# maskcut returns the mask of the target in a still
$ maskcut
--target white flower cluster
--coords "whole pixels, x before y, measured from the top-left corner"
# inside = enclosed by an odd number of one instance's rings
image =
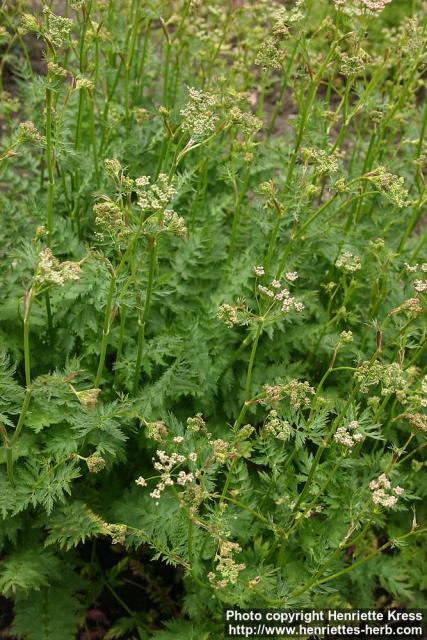
[[[405,267],[407,272],[410,273],[415,273],[419,270],[420,270],[425,273],[427,272],[427,263],[422,263],[420,266],[418,263],[414,265],[411,265],[407,263],[405,263]]]
[[[188,460],[194,463],[197,459],[197,453],[190,453],[187,458],[185,455],[173,452],[169,455],[163,450],[156,450],[157,460],[153,457],[154,465],[154,469],[160,473],[160,479],[155,488],[150,494],[150,497],[156,500],[160,499],[163,492],[168,486],[172,486],[176,483],[181,486],[185,486],[193,483],[198,474],[194,474],[180,469],[175,478],[172,475],[175,467],[184,463]],[[147,486],[147,481],[141,476],[134,482],[142,487]]]
[[[378,13],[382,11],[385,7],[385,6],[391,2],[391,0],[360,0],[361,4],[370,12],[374,13]]]
[[[282,286],[281,280],[273,279],[268,286],[266,286],[259,284],[258,287],[259,292],[265,296],[281,303],[281,311],[284,313],[288,313],[293,310],[300,312],[304,310],[304,304],[292,297],[288,288]],[[286,279],[292,282],[298,278],[297,272],[290,272],[286,274]]]
[[[408,198],[409,193],[404,185],[405,181],[404,177],[395,175],[387,171],[385,167],[379,166],[367,175],[368,179],[376,186],[378,190],[394,204],[401,208],[408,206],[411,202]]]
[[[80,75],[76,77],[75,82],[75,86],[76,90],[78,90],[85,89],[90,90],[94,89],[94,85],[92,81],[88,78]]]
[[[187,484],[192,483],[194,480],[194,475],[191,473],[186,473],[185,471],[181,470],[178,474],[176,481],[178,485],[184,486]]]
[[[389,508],[395,506],[399,497],[404,493],[404,489],[399,486],[392,488],[390,482],[385,474],[381,474],[377,479],[370,482],[369,487],[373,493],[372,494],[372,501],[376,504]]]
[[[423,312],[423,308],[418,297],[414,297],[406,300],[397,307],[393,309],[389,312],[390,315],[394,315],[402,311],[415,316]]]
[[[285,274],[285,278],[290,282],[292,282],[298,279],[298,277],[299,277],[297,272],[288,272],[286,273]]]
[[[257,265],[253,267],[253,270],[254,274],[258,277],[265,275],[265,270],[263,265]],[[297,280],[298,278],[298,274],[295,270],[295,272],[287,272],[285,273],[285,277],[289,282],[293,282]],[[275,283],[278,281],[274,281]]]
[[[184,217],[178,215],[175,211],[168,209],[164,211],[162,223],[163,228],[169,231],[178,237],[182,239],[187,239],[187,229]]]
[[[63,46],[69,39],[71,31],[73,27],[73,20],[54,14],[47,6],[43,6],[43,12],[48,26],[45,32],[46,36],[53,45],[58,48]]]
[[[370,387],[381,383],[381,395],[396,394],[398,400],[402,402],[405,400],[407,384],[407,378],[405,372],[398,363],[384,364],[377,362],[364,361],[357,369],[354,374],[356,379],[360,384],[360,392],[367,393]]]
[[[346,426],[342,426],[337,429],[334,435],[334,440],[338,443],[347,448],[350,449],[357,443],[361,442],[364,438],[363,434],[357,431],[359,427],[359,422],[355,420],[348,422],[350,423]]]
[[[305,163],[314,165],[316,173],[325,175],[329,175],[337,172],[339,168],[338,158],[336,154],[332,153],[330,154],[325,150],[312,147],[308,148],[303,148],[301,152]]]
[[[135,187],[138,198],[137,203],[140,208],[145,211],[147,210],[158,211],[164,210],[169,203],[176,194],[176,190],[170,182],[166,174],[159,174],[156,183],[152,184],[149,176],[142,176],[135,179]]]
[[[245,134],[249,135],[253,135],[262,128],[263,122],[258,118],[251,113],[246,112],[242,111],[239,107],[233,106],[229,113],[229,120],[231,124],[235,125],[242,130]]]
[[[196,414],[196,416],[187,418],[187,426],[189,430],[193,433],[206,432],[206,424],[201,413]]]
[[[365,71],[370,59],[369,55],[363,50],[358,51],[357,55],[349,55],[344,51],[338,50],[339,63],[339,67],[340,73],[347,76],[350,75],[354,75],[362,73]]]
[[[53,255],[50,248],[46,248],[39,253],[38,260],[34,277],[34,283],[41,286],[57,285],[62,286],[67,282],[79,280],[81,269],[79,263],[67,261],[61,262]]]
[[[353,341],[353,335],[352,331],[342,331],[340,334],[339,340],[340,344],[345,344],[349,343]]]
[[[216,114],[217,100],[215,96],[207,92],[190,87],[187,87],[189,95],[189,99],[186,105],[180,112],[183,119],[182,126],[182,130],[189,132],[193,138],[202,138],[214,131],[218,120],[218,115]]]
[[[296,379],[295,379],[286,384],[268,385],[263,386],[266,396],[266,398],[258,400],[260,404],[264,404],[269,403],[274,404],[280,401],[283,397],[287,396],[289,397],[291,406],[296,409],[305,408],[309,407],[311,403],[310,395],[315,395],[315,389],[306,381],[302,382]]]
[[[395,393],[399,397],[407,385],[405,373],[402,368],[398,363],[392,363],[384,367],[382,378],[382,395],[386,395]]]
[[[58,78],[63,78],[67,77],[68,73],[68,71],[58,64],[52,61],[48,61],[46,67],[47,65],[47,70],[49,74]]]
[[[229,584],[236,584],[240,572],[246,568],[246,564],[238,563],[234,560],[233,555],[242,551],[242,549],[238,543],[234,543],[230,541],[226,540],[220,543],[219,549],[215,556],[217,563],[215,571],[208,574],[208,578],[211,584],[216,588],[221,589],[225,588]]]
[[[234,326],[239,323],[238,314],[238,309],[234,306],[227,303],[222,303],[218,308],[217,315],[218,319],[225,323],[228,327],[232,328]]]
[[[421,390],[425,397],[427,395],[427,375],[425,375],[422,381],[421,386]],[[421,406],[426,407],[427,407],[427,397],[426,398],[421,399]]]
[[[420,293],[427,291],[427,280],[423,280],[417,279],[419,280],[415,280],[414,285],[415,290]]]
[[[165,439],[168,435],[168,430],[165,422],[160,420],[161,421],[154,421],[146,423],[147,433],[147,437],[161,443],[165,443]]]
[[[289,396],[291,406],[296,409],[303,407],[307,407],[311,405],[311,400],[310,395],[315,395],[315,389],[306,381],[301,382],[297,380],[293,380],[286,384],[283,388],[285,395]]]
[[[43,6],[44,24],[40,21],[30,14],[24,13],[21,18],[21,24],[19,28],[19,32],[22,36],[29,32],[35,32],[45,38],[52,45],[56,48],[59,48],[69,41],[71,31],[73,27],[73,20],[54,14],[49,7]]]
[[[287,35],[287,30],[285,30],[285,26],[290,26],[299,22],[303,19],[304,15],[302,10],[304,6],[305,0],[296,0],[291,7],[287,8],[281,6],[276,8],[272,14],[275,20],[275,23],[273,27],[273,33],[282,32],[281,35]]]
[[[230,459],[234,457],[236,453],[236,451],[231,444],[226,441],[222,439],[217,439],[215,440],[209,440],[209,443],[213,450],[213,454],[216,462],[220,465],[224,464]]]
[[[119,544],[123,545],[126,540],[127,529],[126,525],[118,524],[114,524],[104,523],[104,530],[111,538],[112,544]]]
[[[336,267],[350,273],[353,273],[361,269],[361,261],[359,256],[355,255],[348,251],[344,251],[338,258],[335,263]]]
[[[267,37],[260,46],[255,59],[255,64],[261,67],[265,71],[269,69],[274,69],[279,70],[282,66],[284,57],[284,53],[279,45],[279,41],[277,37]]]
[[[263,429],[263,433],[270,435],[279,440],[285,441],[288,440],[292,433],[292,429],[290,424],[288,421],[282,420],[279,418],[276,410],[271,410],[268,415]]]
[[[411,413],[409,414],[403,414],[403,416],[407,418],[412,428],[416,431],[420,431],[427,434],[427,417],[425,414],[417,413]]]
[[[115,158],[111,159],[104,159],[104,169],[107,174],[113,181],[120,192],[130,195],[132,191],[136,190],[135,180],[126,175],[124,170],[119,161]]]
[[[411,265],[405,262],[405,268],[408,273],[416,273],[420,271],[423,273],[427,273],[427,263],[417,264]],[[413,284],[415,289],[419,293],[423,293],[427,291],[427,280],[420,279],[416,279]],[[419,299],[415,298],[413,303],[414,309],[418,313],[422,311]],[[417,304],[414,304],[416,300]],[[400,310],[400,307],[397,309]]]
[[[85,459],[89,472],[95,474],[105,468],[106,462],[105,460],[99,453],[95,452],[90,456]]]
[[[35,126],[31,121],[24,121],[19,124],[19,132],[18,136],[19,141],[23,143],[27,142],[29,143],[42,145],[42,146],[46,144],[46,140],[45,136],[41,135]]]
[[[123,225],[123,213],[120,207],[110,199],[107,199],[94,205],[95,220],[95,224],[102,229],[110,232],[114,229],[120,229]]]
[[[392,1],[390,0],[334,0],[335,7],[341,10],[348,15],[355,15],[359,16],[364,14],[377,15]]]

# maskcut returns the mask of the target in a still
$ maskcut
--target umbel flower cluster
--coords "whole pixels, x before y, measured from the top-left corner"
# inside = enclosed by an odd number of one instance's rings
[[[24,143],[26,142],[43,146],[46,144],[46,137],[41,134],[37,129],[33,122],[29,121],[26,121],[19,124],[19,140]]]
[[[0,266],[0,597],[8,627],[0,632],[18,640],[113,638],[222,638],[224,610],[378,607],[393,602],[406,609],[422,602],[426,517],[427,355],[426,351],[427,247],[425,230],[427,145],[425,0],[68,0],[64,2],[0,2],[0,204],[2,231]]]
[[[300,312],[304,310],[304,304],[291,296],[289,289],[282,284],[281,280],[274,279],[266,286],[258,283],[258,291],[266,298],[280,303],[281,312],[286,314],[292,311]],[[285,275],[287,281],[292,282],[299,278],[297,272],[290,272]],[[259,267],[254,267],[254,271],[257,276],[263,275],[264,271],[263,266]]]
[[[273,437],[283,441],[287,441],[290,437],[292,433],[292,429],[289,421],[280,419],[276,410],[271,410],[268,414],[266,421],[264,425],[263,430],[265,434]]]
[[[387,508],[395,506],[398,500],[398,497],[404,493],[404,489],[399,486],[392,487],[391,483],[385,474],[381,474],[377,479],[370,482],[369,487],[372,492],[372,500],[374,504],[383,506]]]
[[[385,167],[381,166],[368,174],[368,178],[390,201],[398,207],[401,208],[408,206],[410,202],[408,195],[408,191],[404,186],[405,181],[403,176],[397,176],[387,171]]]
[[[167,231],[184,240],[187,236],[187,230],[184,218],[168,207],[176,194],[176,188],[166,174],[160,173],[154,182],[150,176],[145,175],[133,179],[126,175],[119,161],[115,159],[107,159],[104,164],[106,173],[113,181],[120,195],[119,201],[115,201],[105,195],[100,202],[94,204],[95,222],[98,229],[98,238],[102,240],[107,236],[123,240],[131,234],[129,207],[124,207],[121,201],[123,194],[128,200],[133,192],[137,195],[137,206],[143,214],[148,216],[145,222],[149,231],[154,231],[155,225],[159,231]],[[150,216],[157,215],[155,224],[151,221]],[[141,212],[139,216],[139,227],[141,221]]]
[[[339,163],[336,154],[332,153],[330,154],[326,151],[322,149],[312,148],[303,148],[301,151],[304,162],[314,165],[315,169],[318,173],[327,175],[336,173],[339,168]]]
[[[135,179],[134,184],[138,198],[137,203],[141,210],[145,211],[149,210],[154,211],[164,210],[176,194],[176,190],[169,180],[167,174],[160,174],[156,182],[152,184],[150,176],[142,176]]]
[[[154,468],[160,475],[147,479],[141,476],[136,479],[136,484],[142,487],[148,486],[148,481],[157,479],[156,487],[150,492],[150,497],[157,501],[161,498],[162,494],[167,488],[176,485],[184,487],[190,484],[196,496],[203,492],[198,482],[202,476],[202,469],[197,467],[198,455],[196,451],[191,451],[185,455],[174,450],[170,454],[163,450],[157,449],[156,458],[152,458]],[[202,436],[204,443],[209,446],[210,454],[208,460],[208,467],[210,461],[215,461],[216,465],[223,466],[236,456],[236,450],[231,443],[221,438],[213,438],[212,434],[207,429],[206,424],[201,414],[188,418],[187,427],[189,432]],[[163,420],[147,423],[147,435],[151,439],[166,445],[169,437],[169,429]],[[175,449],[181,447],[185,440],[183,435],[172,436],[171,443]],[[182,468],[183,464],[190,467],[190,471]]]
[[[50,248],[46,248],[39,253],[34,279],[34,283],[40,288],[45,286],[54,285],[62,286],[67,282],[78,281],[80,277],[81,268],[79,263],[68,261],[60,262],[53,254]]]
[[[56,15],[48,6],[43,6],[43,14],[44,20],[37,20],[33,15],[25,13],[22,17],[20,28],[21,35],[30,32],[34,32],[42,36],[46,41],[50,47],[57,48],[63,47],[69,40],[71,31],[73,27],[73,20]]]
[[[172,475],[176,468],[187,461],[187,457],[181,454],[174,452],[170,455],[162,450],[156,450],[157,460],[153,458],[154,464],[154,469],[160,473],[160,479],[155,488],[150,494],[152,498],[158,500],[166,488],[174,485],[175,481],[179,485],[184,486],[193,482],[194,478],[193,473],[182,470],[178,471],[174,477]],[[135,482],[140,486],[147,486],[146,480],[141,475]],[[190,453],[188,457],[188,461],[195,462],[197,459],[197,453]]]
[[[335,263],[336,267],[344,271],[349,273],[353,273],[359,271],[362,267],[361,261],[359,256],[353,254],[349,251],[345,251],[338,257]]]
[[[342,426],[338,427],[334,435],[334,440],[338,443],[347,448],[350,449],[356,444],[362,442],[364,438],[363,434],[359,430],[359,422],[356,420],[351,420],[346,426]]]
[[[407,375],[398,363],[384,364],[377,361],[373,362],[364,361],[355,371],[355,377],[360,385],[360,391],[368,394],[370,386],[381,385],[381,395],[395,394],[400,401],[404,402],[406,397],[407,381]]]
[[[182,130],[189,132],[194,139],[206,137],[215,130],[219,118],[217,112],[218,101],[214,95],[206,91],[198,90],[193,87],[188,87],[188,91],[189,99],[185,107],[180,111],[182,118]]]
[[[259,283],[257,285],[257,292],[262,302],[266,307],[264,311],[264,317],[272,321],[280,319],[280,314],[287,314],[293,311],[301,313],[305,307],[303,302],[292,296],[288,287],[281,280],[274,278],[266,285]],[[243,301],[239,306],[226,303],[219,305],[217,312],[217,317],[229,327],[241,324],[246,325],[256,320],[257,316],[249,311]],[[294,283],[298,278],[298,272],[286,272],[284,276],[286,283]],[[265,276],[265,270],[263,265],[253,266],[253,272],[257,279]],[[279,311],[279,315],[275,314]]]
[[[285,384],[269,385],[264,386],[265,397],[258,400],[262,404],[275,404],[281,401],[285,397],[289,397],[290,405],[295,409],[306,408],[310,406],[311,402],[310,396],[315,394],[315,389],[306,381],[300,381],[295,379]]]
[[[365,13],[373,15],[377,15],[383,11],[383,9],[393,0],[333,0],[336,7],[337,8],[350,15],[361,15]]]
[[[215,556],[216,566],[214,572],[208,572],[208,578],[211,584],[217,589],[224,589],[230,584],[235,584],[239,576],[240,572],[246,568],[246,564],[236,562],[234,556],[241,552],[242,550],[241,546],[237,543],[228,540],[224,540],[220,542],[218,550]]]

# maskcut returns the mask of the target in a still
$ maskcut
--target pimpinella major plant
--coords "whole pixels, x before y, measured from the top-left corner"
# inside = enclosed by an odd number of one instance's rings
[[[426,516],[425,452],[427,389],[425,304],[426,288],[426,22],[423,2],[386,0],[203,1],[197,0],[73,0],[37,4],[7,0],[0,9],[1,148],[0,153],[1,250],[0,363],[0,590],[14,611],[3,623],[2,635],[31,640],[86,638],[222,638],[222,608],[423,606]]]

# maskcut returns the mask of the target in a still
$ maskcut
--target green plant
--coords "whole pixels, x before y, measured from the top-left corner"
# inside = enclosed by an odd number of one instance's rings
[[[105,638],[221,638],[223,607],[423,606],[425,509],[426,357],[425,139],[427,116],[425,97],[426,22],[420,1],[353,0],[277,2],[124,0],[66,0],[64,7],[45,4],[33,15],[21,0],[2,4],[0,197],[4,235],[1,259],[0,462],[0,592],[13,601],[15,616],[8,634],[29,639],[91,638],[91,606],[101,615],[103,599],[111,597],[120,612],[104,624]],[[149,595],[142,607],[126,596],[131,585]],[[166,564],[180,586],[171,594],[161,574]]]

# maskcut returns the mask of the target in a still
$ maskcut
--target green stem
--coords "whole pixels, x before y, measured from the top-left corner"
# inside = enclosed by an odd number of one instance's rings
[[[414,212],[410,218],[407,226],[398,246],[398,255],[400,255],[404,249],[407,241],[409,237],[415,228],[419,220],[425,212],[423,209],[423,205],[425,204],[425,196],[424,192],[422,192],[418,201],[418,202],[414,208]]]
[[[90,138],[92,143],[93,157],[95,176],[96,185],[99,190],[100,187],[100,178],[98,158],[96,137],[95,128],[94,113],[95,105],[95,101],[94,97],[90,100],[89,113],[89,117],[88,121]]]
[[[14,487],[15,485],[13,469],[13,455],[12,448],[7,444],[5,445],[6,451],[6,462],[7,474],[10,484]]]
[[[30,321],[30,315],[33,299],[33,289],[31,289],[25,294],[24,303],[24,358],[25,376],[25,380],[27,388],[31,388],[31,376],[30,353],[29,335]]]
[[[12,445],[18,440],[24,424],[25,419],[30,403],[32,392],[32,388],[27,388],[25,394],[23,403],[15,431],[12,437],[11,444]]]
[[[143,95],[144,84],[143,79],[144,68],[147,55],[149,40],[149,34],[151,26],[151,19],[147,19],[146,24],[144,36],[144,41],[140,65],[137,71],[137,83],[134,91],[138,90],[138,101],[141,102]]]
[[[228,248],[227,265],[230,265],[233,257],[238,226],[240,215],[243,199],[247,191],[248,186],[250,177],[250,172],[248,167],[242,188],[236,199],[234,210],[231,232],[230,239],[229,247]]]
[[[168,93],[169,85],[168,87],[169,79],[169,72],[171,52],[171,44],[169,38],[167,38],[166,47],[166,53],[164,67],[164,72],[163,95],[163,104],[166,108],[168,105]]]
[[[13,446],[18,440],[24,424],[25,419],[29,406],[31,398],[32,389],[27,387],[23,403],[17,425],[14,433],[10,442],[5,440],[6,454],[7,474],[10,482],[12,486],[15,486],[13,468]]]
[[[126,308],[123,307],[120,313],[120,328],[116,358],[116,367],[121,358],[123,347],[125,329],[126,321]],[[114,387],[117,383],[118,375],[118,369],[116,368],[115,370],[114,383]]]
[[[144,347],[145,341],[145,329],[149,311],[153,287],[155,269],[157,253],[157,241],[155,237],[153,237],[151,242],[150,253],[150,259],[148,281],[144,307],[142,315],[139,320],[137,356],[136,361],[134,379],[134,393],[138,390],[140,379],[140,371]]]
[[[296,512],[299,506],[307,494],[309,488],[313,479],[322,455],[334,434],[337,426],[346,413],[353,400],[357,393],[358,388],[354,387],[343,409],[332,423],[331,428],[324,442],[319,446],[317,451],[304,487],[295,505],[294,510]]]
[[[354,570],[382,552],[390,547],[394,546],[398,542],[402,541],[415,534],[426,533],[427,528],[422,529],[416,529],[394,539],[390,540],[377,549],[358,561],[353,563],[349,566],[333,574],[320,579],[320,580],[311,581],[301,589],[291,594],[291,597],[298,597],[308,590],[316,587],[320,585],[333,580]]]
[[[99,387],[102,377],[105,361],[106,352],[112,319],[113,295],[115,290],[116,278],[116,274],[111,273],[111,277],[110,284],[107,296],[107,300],[105,312],[101,348],[99,362],[94,384],[95,388]]]
[[[48,87],[46,90],[46,157],[48,176],[48,187],[47,210],[47,245],[51,247],[53,227],[53,212],[54,190],[53,156],[52,143],[52,92]]]
[[[280,89],[279,96],[275,102],[275,106],[267,131],[267,139],[269,139],[273,131],[275,124],[277,118],[282,107],[283,99],[287,85],[288,85],[289,75],[292,65],[300,43],[300,39],[297,39],[294,46],[292,51],[285,71],[283,77],[282,83]]]
[[[246,380],[244,392],[244,400],[242,408],[238,417],[234,425],[234,430],[237,431],[241,424],[246,414],[249,405],[248,404],[252,375],[259,339],[263,328],[263,320],[260,320],[258,324],[257,331],[254,340],[249,361],[246,377]],[[236,456],[231,464],[227,474],[220,500],[221,503],[224,500],[228,490],[234,470],[238,461],[238,457]]]

